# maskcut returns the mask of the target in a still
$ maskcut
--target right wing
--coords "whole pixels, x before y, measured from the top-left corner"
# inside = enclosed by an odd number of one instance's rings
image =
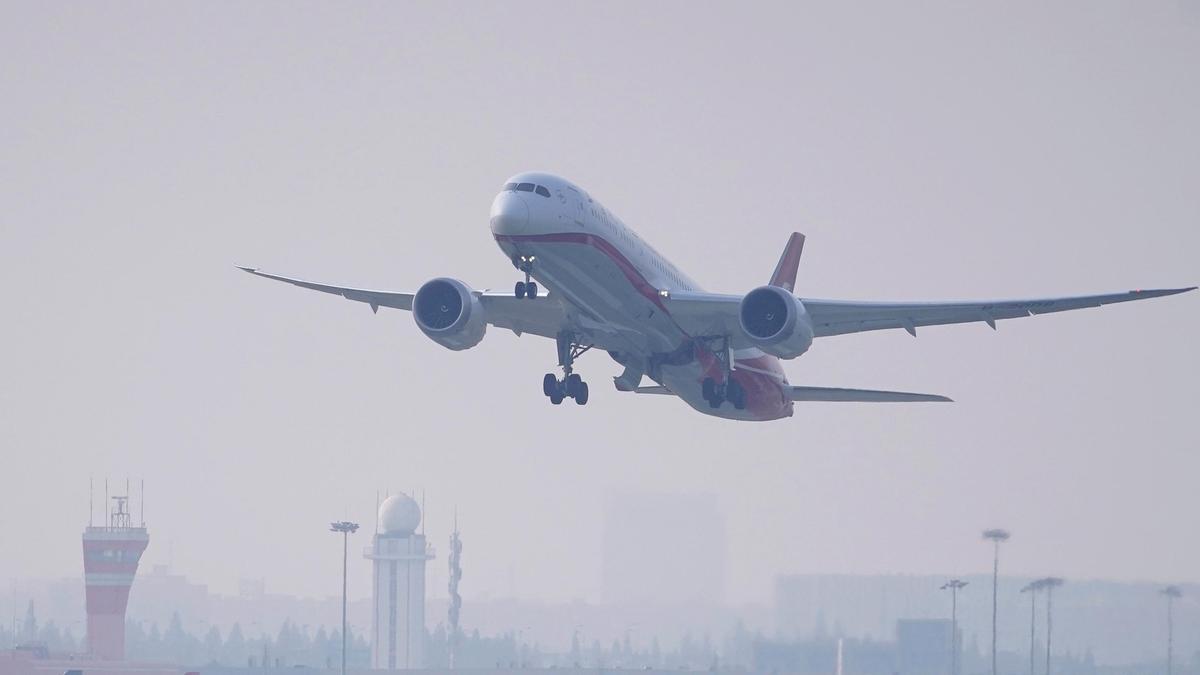
[[[405,293],[360,289],[316,283],[267,273],[255,268],[238,266],[239,269],[254,275],[283,282],[308,289],[342,296],[351,300],[368,303],[374,312],[381,306],[407,310],[411,310],[414,293]]]
[[[567,327],[566,315],[560,302],[549,296],[534,298],[516,298],[512,293],[479,291],[472,291],[485,308],[487,321],[490,325],[511,330],[518,334],[527,333],[552,338]],[[242,270],[254,275],[287,283],[309,289],[341,296],[347,299],[368,304],[376,313],[379,307],[387,307],[411,311],[414,293],[372,290],[317,283],[268,273],[254,268],[238,266]]]

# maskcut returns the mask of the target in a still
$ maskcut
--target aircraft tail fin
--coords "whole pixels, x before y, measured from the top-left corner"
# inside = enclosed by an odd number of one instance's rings
[[[798,232],[793,232],[790,237],[770,280],[769,285],[783,288],[794,293],[797,273],[805,239],[804,235]]]

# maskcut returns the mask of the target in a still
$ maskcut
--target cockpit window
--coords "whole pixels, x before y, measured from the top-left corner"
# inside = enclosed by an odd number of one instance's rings
[[[539,195],[548,198],[552,196],[549,189],[543,186],[530,183],[506,183],[502,191],[512,191],[535,192]]]

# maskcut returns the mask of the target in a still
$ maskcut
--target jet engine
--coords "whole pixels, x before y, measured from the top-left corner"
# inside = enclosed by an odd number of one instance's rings
[[[784,359],[795,358],[807,351],[813,341],[813,329],[805,307],[799,299],[783,288],[775,286],[762,286],[745,295],[740,304],[739,319],[742,330],[757,347],[768,353]]]
[[[412,312],[415,321],[422,332],[437,343],[449,349],[457,351],[470,348],[478,344],[484,336],[487,325],[484,308],[479,299],[463,282],[449,278],[437,278],[427,282],[419,288],[413,299]]]

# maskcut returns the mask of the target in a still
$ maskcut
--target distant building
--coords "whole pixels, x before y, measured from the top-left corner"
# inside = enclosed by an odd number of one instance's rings
[[[119,661],[125,658],[125,617],[130,591],[142,554],[148,546],[148,534],[144,524],[134,528],[128,508],[128,495],[111,497],[113,504],[107,526],[87,526],[82,538],[85,576],[88,654],[94,659]]]
[[[841,672],[857,675],[947,675],[950,671],[951,621],[938,619],[902,619],[896,622],[896,642],[848,638],[842,639],[829,637],[798,640],[760,640],[753,644],[753,670],[757,672],[790,673],[801,675],[825,675]],[[842,655],[839,663],[839,648]]]
[[[727,550],[725,525],[715,494],[676,495],[641,493],[618,493],[607,499],[603,535],[603,595],[605,602],[621,606],[716,605],[724,600],[725,571]]]
[[[423,535],[416,532],[421,520],[420,508],[411,497],[401,494],[388,497],[379,507],[377,531],[364,557],[373,561],[372,667],[376,669],[415,669],[424,667],[422,648],[425,636],[425,564],[434,556]]]
[[[944,675],[951,672],[952,636],[952,624],[950,620],[938,619],[900,619],[896,625],[897,672],[901,675]]]

